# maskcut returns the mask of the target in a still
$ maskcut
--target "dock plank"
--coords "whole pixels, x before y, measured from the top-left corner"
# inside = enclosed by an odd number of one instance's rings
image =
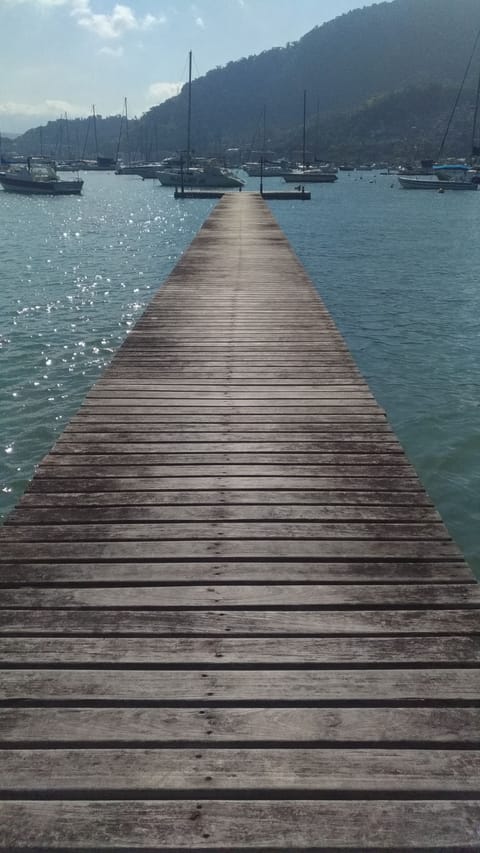
[[[478,704],[480,700],[480,670],[465,667],[461,669],[427,667],[415,669],[375,668],[353,669],[312,669],[214,670],[198,668],[194,670],[116,669],[0,669],[0,701],[4,704],[31,702],[57,705],[67,701],[73,704],[123,702],[163,704],[215,704],[222,703],[243,704],[298,704],[312,703],[316,705],[355,703],[403,703],[448,702]]]
[[[295,744],[333,747],[339,744],[382,746],[390,744],[415,746],[454,745],[458,748],[480,745],[480,708],[371,707],[361,708],[260,707],[156,708],[135,706],[111,708],[53,708],[49,707],[21,708],[0,708],[0,744],[15,747],[21,746],[96,745],[108,746],[121,744],[164,745],[197,744],[209,748],[214,745],[268,744],[273,745]]]
[[[198,795],[214,792],[251,792],[261,797],[262,792],[271,791],[273,795],[285,792],[294,797],[297,793],[356,792],[364,796],[371,792],[402,792],[414,796],[420,793],[480,796],[480,750],[404,749],[398,750],[393,745],[387,750],[361,747],[349,750],[339,747],[333,749],[221,749],[209,748],[199,751],[186,748],[181,751],[169,748],[87,749],[0,749],[0,794],[7,791],[22,797],[29,793],[60,793],[67,798],[73,793],[89,791],[91,796],[104,792],[112,797],[118,791],[134,796],[159,795],[163,790],[175,795],[183,792]],[[42,765],[42,777],[37,773],[40,761]]]
[[[289,610],[256,611],[232,610],[225,612],[218,610],[116,610],[111,608],[81,609],[12,609],[0,610],[0,634],[13,635],[86,635],[105,636],[109,635],[188,636],[278,636],[371,635],[410,634],[419,635],[430,634],[435,636],[480,633],[480,613],[478,609],[440,609],[344,610],[340,609],[307,611]]]
[[[478,584],[410,584],[406,585],[396,584],[380,585],[376,584],[294,585],[222,585],[205,587],[201,585],[126,587],[51,588],[26,587],[1,590],[0,610],[11,607],[40,609],[49,608],[91,607],[134,608],[194,608],[203,609],[214,608],[257,609],[274,610],[284,607],[308,609],[338,607],[368,609],[379,605],[385,608],[454,606],[480,608],[480,590]]]
[[[460,659],[466,667],[480,664],[480,636],[452,636],[446,637],[413,637],[297,638],[293,637],[271,638],[249,638],[181,639],[152,637],[148,638],[19,638],[0,637],[0,666],[9,664],[50,666],[62,661],[64,665],[89,666],[136,666],[165,667],[179,665],[204,667],[234,665],[238,667],[248,667],[269,665],[276,667],[297,666],[314,666],[319,667],[340,665],[353,666],[388,665],[453,665]]]
[[[285,849],[292,853],[340,848],[372,851],[397,849],[400,838],[404,849],[433,850],[478,850],[478,824],[480,817],[480,801],[476,798],[465,800],[420,800],[413,798],[407,802],[387,800],[301,800],[241,801],[218,799],[153,801],[149,798],[145,799],[100,802],[92,799],[82,802],[67,800],[53,801],[38,799],[0,803],[0,850],[5,853],[15,850],[78,850],[78,838],[87,853],[129,849],[175,853],[180,850],[229,852],[265,850],[269,853]]]
[[[181,562],[75,562],[70,560],[65,563],[46,562],[1,562],[0,586],[16,587],[48,584],[52,586],[117,585],[126,584],[130,586],[177,584],[197,585],[203,583],[240,583],[277,585],[327,583],[374,583],[417,584],[420,578],[423,583],[475,583],[467,566],[461,562],[427,560],[422,562],[397,561],[389,562],[374,561],[367,562],[345,560],[333,563],[326,561],[270,561],[266,560]]]

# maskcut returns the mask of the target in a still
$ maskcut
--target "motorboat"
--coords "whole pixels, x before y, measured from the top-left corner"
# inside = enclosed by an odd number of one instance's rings
[[[160,171],[158,174],[158,179],[163,186],[185,187],[190,188],[242,188],[246,183],[228,170],[219,166],[214,163],[206,163],[203,167],[178,168],[171,170]]]
[[[125,164],[119,164],[115,172],[116,175],[134,175],[139,176],[144,179],[156,179],[163,167],[161,163],[141,163]]]
[[[286,163],[279,163],[263,162],[263,163],[255,161],[256,162],[247,162],[242,165],[242,169],[251,177],[262,177],[266,178],[271,177],[282,177],[290,171]]]
[[[438,191],[443,190],[470,191],[474,191],[478,189],[478,183],[474,179],[477,174],[465,164],[448,164],[444,165],[434,165],[431,178],[427,176],[423,177],[398,175],[400,186],[404,189],[431,190]]]
[[[54,166],[51,162],[33,163],[29,157],[27,163],[22,167],[0,172],[0,184],[5,191],[24,194],[61,195],[77,195],[81,193],[84,181],[80,179],[68,180],[59,179]]]
[[[304,184],[305,183],[334,183],[338,178],[336,171],[325,168],[306,168],[304,169],[296,169],[283,175],[284,180],[288,183]]]

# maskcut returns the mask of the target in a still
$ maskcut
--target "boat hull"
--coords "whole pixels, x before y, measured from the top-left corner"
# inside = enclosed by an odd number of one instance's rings
[[[208,174],[194,174],[192,175],[184,174],[183,179],[183,188],[211,189],[234,188],[239,188],[243,186],[244,182],[237,178],[226,175],[212,175]],[[174,187],[180,188],[182,184],[182,178],[181,173],[159,172],[158,179],[163,186]]]
[[[398,176],[399,183],[403,189],[425,190],[436,191],[444,190],[461,191],[474,191],[478,189],[478,184],[471,181],[465,181],[429,180],[423,180],[418,178]]]
[[[138,176],[144,179],[153,179],[157,178],[162,167],[160,164],[142,164],[135,166],[122,166],[116,169],[115,174],[118,175],[133,175]]]
[[[83,185],[83,180],[66,181],[57,180],[29,180],[17,177],[4,173],[0,173],[0,184],[6,192],[32,195],[80,195]]]
[[[322,173],[311,174],[300,172],[298,173],[288,173],[283,176],[284,180],[288,183],[304,184],[305,183],[334,183],[337,179],[337,174],[328,172]]]

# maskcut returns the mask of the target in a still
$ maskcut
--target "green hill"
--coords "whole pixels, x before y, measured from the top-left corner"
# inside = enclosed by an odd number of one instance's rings
[[[321,156],[383,156],[406,156],[436,150],[480,25],[480,0],[392,0],[350,12],[310,31],[298,41],[213,69],[192,83],[192,143],[199,153],[220,153],[229,146],[239,147],[245,152],[261,145],[262,113],[266,107],[268,145],[283,153],[298,147],[301,133],[304,88],[308,92],[309,144]],[[132,145],[137,156],[155,156],[184,147],[186,136],[187,86],[179,95],[148,111],[139,121],[131,124]],[[461,127],[452,128],[454,147],[462,150],[470,144],[467,127],[470,117],[480,60],[477,55],[459,114]],[[117,139],[105,131],[104,146],[114,151]],[[20,146],[31,144],[33,130],[16,142]]]

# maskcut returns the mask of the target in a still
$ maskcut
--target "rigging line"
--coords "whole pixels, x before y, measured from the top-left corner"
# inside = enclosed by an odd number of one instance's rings
[[[477,82],[477,86],[475,106],[473,123],[472,132],[472,142],[471,146],[472,150],[472,155],[478,156],[480,153],[480,146],[476,146],[476,137],[477,123],[480,105],[480,73],[479,73]]]
[[[437,157],[438,161],[442,155],[445,144],[450,128],[455,113],[472,63],[480,38],[480,29],[479,27],[474,43],[467,66],[465,70],[461,85],[458,91],[453,108],[450,115],[444,135],[441,142]]]
[[[118,163],[122,133],[122,129],[124,118],[124,116],[123,111],[120,118],[119,131],[118,135],[117,144],[115,158],[115,162]]]
[[[87,144],[89,135],[90,127],[90,116],[88,116],[87,121],[87,125],[82,152],[81,157],[82,160],[84,160],[86,155]]]
[[[255,149],[254,149],[257,139],[257,134],[259,134],[262,120],[263,112],[263,107],[262,110],[259,114],[257,122],[251,139],[250,148],[250,152],[249,156],[253,156],[252,153]]]

